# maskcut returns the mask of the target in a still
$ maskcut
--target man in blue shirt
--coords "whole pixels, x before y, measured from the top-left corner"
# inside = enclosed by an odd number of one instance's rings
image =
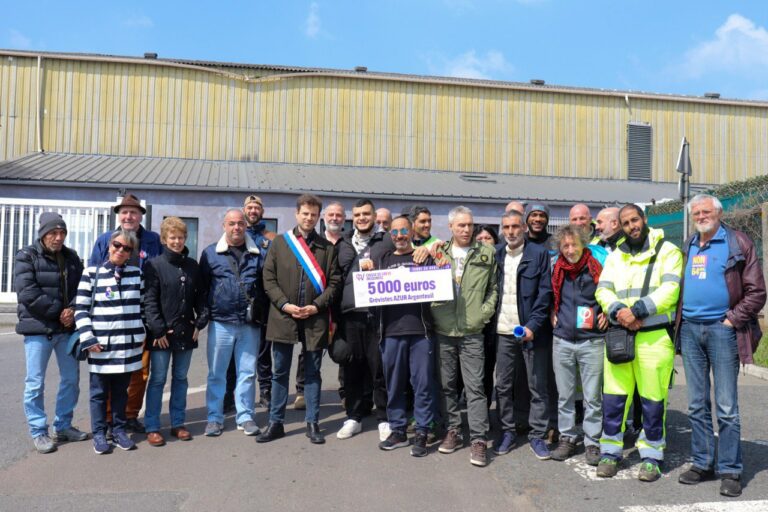
[[[751,363],[754,349],[761,336],[756,317],[766,301],[765,283],[753,242],[743,233],[721,224],[722,206],[718,199],[709,195],[702,194],[694,197],[688,205],[697,232],[685,243],[685,268],[681,293],[682,303],[678,307],[678,348],[682,353],[688,392],[688,414],[692,425],[691,446],[693,465],[678,478],[680,483],[691,485],[713,478],[716,471],[721,479],[720,494],[734,498],[741,494],[740,475],[743,469],[737,387],[739,362]],[[713,433],[710,392],[710,367],[713,375],[714,393],[719,435],[717,441]]]

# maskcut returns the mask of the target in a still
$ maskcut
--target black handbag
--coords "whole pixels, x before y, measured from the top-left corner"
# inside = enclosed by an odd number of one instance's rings
[[[635,357],[635,338],[636,332],[628,330],[621,326],[610,326],[605,335],[605,346],[606,356],[609,362],[615,364],[620,364],[633,361]],[[664,240],[662,238],[656,245],[654,254],[649,262],[640,296],[642,298],[648,293],[650,279],[655,261]]]

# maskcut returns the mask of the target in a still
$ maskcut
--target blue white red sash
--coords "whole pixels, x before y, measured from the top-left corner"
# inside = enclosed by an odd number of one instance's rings
[[[326,284],[326,276],[312,253],[303,237],[296,237],[292,231],[284,232],[284,237],[288,246],[291,250],[303,268],[318,295],[324,291]]]

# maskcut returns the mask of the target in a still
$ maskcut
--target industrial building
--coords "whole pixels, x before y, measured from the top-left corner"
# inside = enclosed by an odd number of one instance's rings
[[[676,160],[683,136],[690,141],[694,186],[715,185],[768,172],[768,103],[720,98],[716,93],[700,97],[555,86],[539,80],[521,83],[407,75],[369,71],[363,67],[345,70],[170,59],[151,54],[135,57],[0,50],[0,300],[9,296],[13,252],[33,237],[35,217],[44,209],[60,209],[81,234],[69,241],[83,256],[95,236],[113,223],[108,208],[125,190],[137,194],[149,206],[148,227],[157,230],[164,215],[179,215],[193,223],[195,253],[217,238],[221,214],[228,207],[241,205],[245,194],[259,193],[267,204],[266,216],[279,231],[291,226],[295,194],[311,190],[327,200],[338,199],[350,210],[355,197],[372,196],[376,204],[397,211],[415,202],[427,204],[434,212],[437,235],[447,235],[445,215],[452,205],[463,204],[475,210],[477,222],[497,223],[502,206],[511,199],[543,199],[553,206],[553,223],[563,222],[569,205],[581,201],[595,207],[622,202],[649,202],[677,196]]]

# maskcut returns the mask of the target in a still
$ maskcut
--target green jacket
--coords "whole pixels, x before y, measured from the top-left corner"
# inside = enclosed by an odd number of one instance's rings
[[[494,248],[480,243],[475,243],[469,248],[460,282],[454,284],[454,301],[432,302],[431,308],[435,330],[438,334],[455,337],[481,333],[494,314],[498,297],[497,270]],[[438,249],[435,259],[437,265],[441,266],[450,265],[455,278],[455,265],[451,254],[452,240],[444,248]]]

